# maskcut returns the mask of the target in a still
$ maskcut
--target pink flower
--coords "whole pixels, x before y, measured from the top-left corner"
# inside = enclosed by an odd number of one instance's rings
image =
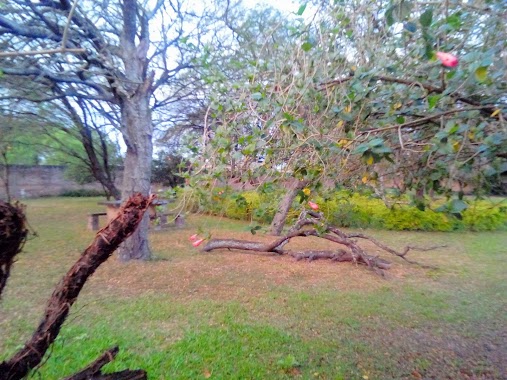
[[[189,238],[190,241],[194,241],[198,238],[198,234],[193,234],[195,235],[191,235]]]
[[[442,65],[446,66],[447,67],[456,67],[458,64],[458,58],[454,55],[449,53],[437,51],[436,54],[437,58],[441,61]]]
[[[315,211],[319,209],[319,208],[318,204],[315,203],[311,201],[308,201],[308,204],[311,209],[315,210]]]
[[[193,242],[192,245],[195,247],[197,247],[203,243],[205,239],[201,238],[202,239],[199,239]]]

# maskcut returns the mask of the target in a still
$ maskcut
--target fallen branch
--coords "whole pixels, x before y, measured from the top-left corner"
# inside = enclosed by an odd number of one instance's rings
[[[101,370],[103,366],[113,361],[120,350],[118,347],[113,347],[100,356],[100,357],[83,370],[71,376],[64,379],[65,380],[87,380],[91,379],[98,380],[146,380],[147,376],[146,372],[142,370],[126,370],[109,374],[102,374]]]
[[[359,238],[368,240],[383,250],[401,258],[409,263],[418,265],[422,267],[432,269],[436,268],[433,266],[422,264],[408,259],[406,256],[411,250],[416,251],[425,252],[441,248],[445,248],[447,246],[443,245],[433,246],[424,248],[420,247],[408,246],[405,247],[401,253],[388,246],[369,236],[360,233],[351,234],[347,235],[350,238]]]
[[[218,249],[233,249],[292,256],[298,261],[305,259],[309,261],[321,259],[326,259],[337,262],[351,262],[368,266],[372,270],[382,275],[386,269],[390,269],[392,264],[385,260],[367,253],[357,242],[354,238],[369,240],[379,248],[408,262],[426,268],[435,268],[429,265],[421,264],[406,257],[410,250],[427,251],[443,247],[437,246],[428,248],[406,247],[400,252],[364,234],[347,234],[336,227],[324,225],[322,214],[311,211],[303,211],[293,228],[287,234],[270,243],[261,243],[244,240],[226,239],[211,239],[202,250],[206,252]],[[306,237],[313,236],[322,238],[343,246],[334,250],[316,250],[298,251],[284,250],[283,248],[293,237]],[[302,229],[310,225],[316,228]]]
[[[0,363],[0,380],[17,380],[22,378],[40,363],[47,350],[57,337],[71,307],[76,300],[87,279],[94,273],[99,266],[107,260],[121,243],[135,231],[142,219],[145,212],[153,200],[153,197],[146,198],[139,193],[130,197],[120,209],[118,216],[96,234],[95,239],[71,268],[57,286],[49,300],[42,320],[30,339],[25,344],[12,358]]]

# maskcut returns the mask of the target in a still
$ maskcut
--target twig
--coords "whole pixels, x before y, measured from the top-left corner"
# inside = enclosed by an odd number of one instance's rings
[[[61,53],[70,53],[77,54],[86,52],[86,50],[82,48],[59,48],[57,49],[46,49],[40,50],[24,51],[4,52],[0,52],[0,58],[12,57],[21,56],[44,55],[49,55]]]
[[[78,0],[74,0],[74,1],[68,15],[67,22],[64,29],[62,40],[62,50],[66,49],[66,45],[68,37],[68,33],[73,15],[77,6]]]
[[[478,107],[471,107],[460,109],[455,109],[446,111],[415,120],[401,124],[388,126],[383,128],[364,130],[366,131],[359,131],[358,134],[361,135],[373,133],[378,133],[393,129],[401,128],[414,127],[421,125],[436,118],[437,118],[451,114],[471,111],[478,110],[483,110],[492,107],[488,106],[482,106]]]
[[[93,379],[97,380],[101,379],[120,380],[146,380],[147,376],[146,372],[142,370],[126,370],[114,373],[103,375],[101,371],[102,367],[114,360],[120,349],[116,346],[108,350],[92,363],[81,371],[64,379],[65,380],[86,380]]]

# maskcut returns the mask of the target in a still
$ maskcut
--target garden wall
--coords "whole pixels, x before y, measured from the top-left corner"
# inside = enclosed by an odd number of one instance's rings
[[[97,182],[81,185],[64,177],[66,167],[53,165],[39,165],[35,166],[25,165],[9,165],[9,187],[11,197],[17,199],[42,197],[43,196],[56,196],[66,191],[83,189],[90,190],[102,190],[101,185]],[[0,165],[0,199],[6,199],[6,193],[4,177],[5,168]],[[122,178],[119,173],[116,178]]]

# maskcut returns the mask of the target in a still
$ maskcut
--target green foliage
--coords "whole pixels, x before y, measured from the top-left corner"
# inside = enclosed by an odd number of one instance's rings
[[[77,183],[81,185],[91,183],[96,181],[95,177],[92,174],[87,166],[82,162],[78,161],[76,162],[70,163],[66,165],[66,168],[64,173],[64,177]]]
[[[293,178],[309,180],[313,183],[331,181],[342,184],[373,184],[378,180],[398,182],[403,192],[415,191],[447,197],[458,194],[455,183],[473,190],[479,195],[491,194],[505,169],[507,140],[503,125],[505,117],[505,62],[502,58],[507,39],[501,0],[488,3],[488,23],[482,22],[485,9],[444,2],[422,3],[409,0],[382,2],[359,0],[357,4],[344,1],[324,2],[311,21],[298,17],[279,20],[284,16],[273,12],[244,12],[234,20],[238,36],[238,46],[230,46],[235,53],[232,58],[220,61],[220,67],[208,67],[210,88],[207,126],[212,133],[196,158],[201,173],[226,183],[231,178],[260,183],[267,178]],[[454,229],[461,223],[423,214],[428,220],[409,220],[419,216],[398,205],[388,216],[407,217],[401,228]],[[457,55],[458,65],[452,68],[443,66],[436,56],[437,51]],[[453,200],[442,210],[460,219],[465,209],[460,200]],[[354,225],[377,224],[365,215],[346,223]],[[351,204],[341,214],[359,213]],[[302,16],[306,6],[304,2],[295,13]],[[420,212],[426,207],[423,202],[418,202]],[[377,193],[383,192],[383,186],[376,186]]]
[[[181,175],[183,171],[185,163],[181,157],[176,155],[165,155],[161,154],[157,159],[153,159],[152,163],[151,180],[152,183],[159,183],[165,186],[175,187],[184,183],[184,179]]]
[[[92,197],[105,196],[105,192],[103,190],[85,189],[79,189],[75,190],[66,190],[61,193],[60,196],[65,197]]]
[[[433,203],[428,207],[421,209],[414,205],[410,205],[406,197],[392,198],[393,206],[387,207],[384,202],[368,193],[352,193],[345,191],[336,191],[316,199],[320,209],[330,223],[340,227],[385,229],[390,230],[431,231],[453,231],[457,230],[490,231],[507,229],[507,202],[501,202],[497,204],[487,201],[463,201],[456,199],[446,203],[441,201]],[[268,196],[252,191],[239,193],[222,189],[215,189],[212,196],[213,202],[201,203],[201,211],[234,219],[253,221],[266,224],[271,222],[282,195],[281,191],[272,192]],[[303,206],[296,198],[288,217],[288,223],[294,222]]]
[[[507,222],[507,207],[504,203],[493,207],[490,202],[480,201],[472,204],[463,214],[463,223],[466,228],[475,231],[490,231],[501,228],[506,226]]]

